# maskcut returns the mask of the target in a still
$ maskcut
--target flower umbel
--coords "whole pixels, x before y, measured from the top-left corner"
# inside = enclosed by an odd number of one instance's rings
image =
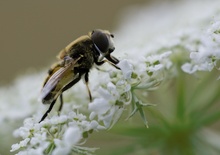
[[[38,154],[45,154],[43,153],[57,155],[61,153],[68,154],[73,151],[78,152],[84,153],[83,152],[91,153],[97,149],[83,149],[77,146],[81,143],[88,137],[89,133],[91,133],[95,130],[99,130],[105,128],[98,124],[95,120],[89,121],[86,120],[86,116],[82,115],[83,114],[78,114],[73,111],[66,115],[61,115],[59,116],[55,115],[50,118],[40,123],[37,123],[38,120],[35,118],[27,118],[24,122],[24,126],[18,129],[13,133],[17,137],[21,137],[24,139],[19,143],[12,145],[11,151],[15,151],[21,149],[24,151],[20,151],[19,154],[23,154],[33,152],[38,152]]]
[[[219,68],[215,65],[217,65],[217,62],[220,58],[220,40],[219,33],[218,33],[220,29],[219,24],[220,26],[219,21],[215,21],[207,28],[209,29],[205,32],[203,32],[203,35],[198,38],[197,38],[196,42],[198,42],[197,48],[192,51],[189,52],[191,52],[190,55],[191,62],[185,63],[182,67],[182,69],[186,72],[191,74],[196,72],[197,71],[211,71],[214,67]]]
[[[69,106],[64,107],[64,114],[60,115],[61,116],[55,115],[38,124],[38,117],[29,118],[24,121],[24,126],[15,131],[15,136],[25,139],[16,144],[12,145],[11,151],[22,149],[19,153],[23,154],[36,151],[41,154],[45,153],[48,154],[58,154],[64,151],[66,155],[71,152],[90,154],[96,150],[94,149],[85,148],[80,146],[88,137],[91,132],[111,128],[119,119],[125,108],[131,103],[133,108],[129,117],[133,116],[137,112],[139,112],[144,121],[145,125],[147,125],[147,121],[144,114],[142,107],[150,105],[142,102],[135,93],[135,90],[142,89],[146,91],[155,87],[163,78],[156,76],[159,72],[163,72],[164,67],[168,61],[169,54],[164,54],[155,56],[153,61],[145,60],[144,64],[147,64],[146,68],[140,72],[137,72],[133,67],[132,63],[127,60],[123,60],[118,64],[122,71],[113,71],[102,73],[110,79],[108,83],[105,81],[100,81],[99,86],[96,88],[97,92],[96,97],[92,103],[89,103],[88,109],[90,112],[89,120],[88,121],[86,115],[79,113],[80,109],[86,108],[82,106],[73,106],[73,108],[69,108]],[[155,66],[155,62],[161,67],[156,67],[150,72],[154,73],[149,76],[147,69]]]

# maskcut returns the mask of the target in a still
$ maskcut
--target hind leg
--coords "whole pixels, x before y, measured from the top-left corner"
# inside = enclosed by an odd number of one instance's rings
[[[40,121],[39,122],[39,123],[43,121],[48,115],[48,112],[49,114],[52,109],[56,101],[55,99],[50,105],[48,109],[42,117]]]

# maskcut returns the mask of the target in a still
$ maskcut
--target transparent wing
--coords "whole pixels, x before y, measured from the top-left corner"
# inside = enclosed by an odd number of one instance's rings
[[[43,102],[47,96],[50,95],[50,98],[55,98],[55,100],[57,96],[59,96],[63,87],[76,78],[73,71],[76,64],[76,62],[81,58],[79,58],[76,60],[73,59],[69,57],[66,64],[55,72],[49,79],[44,86],[41,91],[40,98]]]

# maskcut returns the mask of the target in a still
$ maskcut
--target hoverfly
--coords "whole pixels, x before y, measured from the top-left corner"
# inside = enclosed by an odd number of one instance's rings
[[[119,60],[110,54],[115,50],[113,39],[114,35],[110,33],[110,32],[106,30],[97,29],[87,34],[89,35],[84,35],[80,37],[72,42],[67,46],[59,53],[58,58],[60,62],[54,65],[48,72],[48,76],[45,81],[42,89],[40,98],[43,104],[50,104],[49,108],[41,118],[40,122],[44,120],[52,109],[58,97],[60,98],[60,106],[57,112],[60,112],[62,108],[63,104],[63,98],[62,93],[74,85],[83,77],[85,81],[86,86],[89,96],[91,103],[92,97],[90,90],[88,86],[89,78],[89,72],[91,68],[92,68],[94,64],[98,66],[102,65],[103,63],[108,62],[116,68],[121,69],[115,65],[119,63]]]

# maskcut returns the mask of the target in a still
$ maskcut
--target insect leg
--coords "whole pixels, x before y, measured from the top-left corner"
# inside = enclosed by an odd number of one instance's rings
[[[50,105],[49,108],[42,117],[40,121],[39,120],[39,124],[41,122],[47,117],[48,113],[50,113],[50,112],[52,109],[56,101],[55,99]]]
[[[107,61],[97,61],[99,60],[95,61],[95,64],[99,66],[100,66],[106,62]]]
[[[102,60],[104,61],[96,61],[95,64],[99,66],[100,66],[106,62],[107,62],[111,65],[115,67],[115,68],[120,70],[120,68],[110,61],[106,60]]]
[[[106,60],[102,60],[106,62],[107,62],[111,65],[117,69],[121,70],[120,69],[120,68],[110,61]]]
[[[60,97],[60,105],[58,110],[58,114],[60,114],[61,111],[63,106],[63,96],[61,92]]]
[[[88,85],[89,79],[89,75],[87,71],[85,74],[84,80],[85,78],[85,82],[89,96],[90,100],[91,103],[92,101],[92,97],[91,92]]]
[[[81,75],[79,73],[78,77],[77,77],[63,88],[62,91],[63,92],[70,88],[75,84],[81,79]]]

